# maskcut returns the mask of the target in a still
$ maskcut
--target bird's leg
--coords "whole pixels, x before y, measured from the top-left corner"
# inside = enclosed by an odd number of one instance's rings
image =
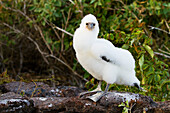
[[[110,84],[107,84],[107,85],[104,92],[99,92],[91,96],[88,96],[88,98],[94,101],[95,102],[96,102],[102,98],[100,97],[102,97],[107,94]]]
[[[102,81],[100,80],[98,84],[97,88],[91,91],[83,92],[78,95],[81,96],[85,94],[97,92],[101,92],[102,90],[101,89],[101,85]]]

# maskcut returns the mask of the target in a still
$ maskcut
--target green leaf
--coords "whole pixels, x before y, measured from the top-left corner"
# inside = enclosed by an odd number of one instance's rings
[[[144,63],[144,54],[142,54],[141,58],[140,56],[139,62],[140,70],[143,71],[142,67]]]
[[[165,84],[170,84],[170,80],[167,80],[163,81],[163,83],[161,85],[162,88]]]
[[[149,72],[146,72],[145,76],[148,76],[154,73],[151,71],[147,71]]]
[[[153,66],[153,65],[149,67],[149,71],[153,73],[155,72],[155,68]]]
[[[157,82],[159,82],[161,77],[160,76],[158,73],[156,76],[155,74],[154,80]]]
[[[143,44],[143,45],[146,50],[150,55],[153,59],[154,56],[154,53],[150,46]]]
[[[122,102],[122,103],[117,106],[119,107],[126,106],[124,105],[126,104]]]
[[[134,43],[135,39],[132,39],[130,42],[131,47],[133,43]]]
[[[97,0],[91,0],[90,4],[92,4]]]
[[[124,49],[128,49],[129,47],[129,45],[127,44],[125,44],[121,47]]]
[[[45,26],[46,24],[46,22],[44,21],[42,21],[42,25]]]
[[[153,75],[151,75],[148,79],[148,84],[150,84],[151,83],[153,79]]]
[[[127,99],[126,101],[125,104],[126,102],[126,107],[129,107],[129,103]]]
[[[124,107],[123,109],[123,113],[128,113],[128,108]]]
[[[147,69],[149,66],[148,64],[144,64],[143,66],[143,70]]]
[[[114,40],[114,38],[113,34],[110,34],[110,39],[113,40]]]
[[[61,7],[62,6],[62,2],[61,1],[57,1],[56,3],[55,1],[55,6]]]
[[[99,0],[98,3],[99,6],[102,6],[101,0]]]
[[[84,76],[84,78],[88,78],[90,75],[87,73],[85,73]]]

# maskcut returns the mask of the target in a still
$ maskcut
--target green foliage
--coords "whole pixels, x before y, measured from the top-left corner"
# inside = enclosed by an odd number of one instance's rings
[[[8,74],[7,75],[7,70],[6,70],[1,74],[0,75],[0,84],[12,82],[13,80],[13,78],[12,80]]]
[[[119,107],[123,107],[122,113],[130,113],[128,111],[130,111],[130,112],[131,113],[131,111],[129,104],[128,100],[125,101],[127,102],[123,102],[117,106]]]
[[[104,38],[109,40],[116,46],[130,51],[136,60],[136,76],[140,79],[142,87],[148,91],[146,92],[139,92],[136,88],[114,84],[109,88],[112,90],[125,91],[144,94],[150,96],[157,101],[163,101],[168,100],[170,85],[169,65],[170,65],[169,59],[163,56],[158,56],[153,52],[160,52],[159,49],[166,52],[163,54],[169,55],[170,41],[168,32],[170,32],[169,28],[170,24],[169,18],[170,10],[170,3],[165,1],[159,1],[153,0],[143,1],[137,0],[133,1],[123,0],[54,0],[35,0],[31,1],[21,0],[9,1],[3,1],[3,4],[0,4],[0,26],[3,30],[0,30],[0,48],[2,48],[2,52],[0,52],[1,60],[0,60],[7,70],[15,74],[19,73],[19,70],[36,72],[42,70],[44,70],[38,73],[49,74],[53,70],[57,70],[53,73],[57,73],[64,75],[62,72],[71,74],[66,68],[56,60],[47,58],[49,63],[48,66],[44,60],[50,53],[66,63],[73,68],[73,71],[77,71],[90,81],[86,83],[86,87],[91,90],[97,87],[96,81],[77,63],[72,46],[72,37],[58,30],[56,27],[58,27],[73,34],[76,29],[79,25],[83,16],[89,13],[95,14],[99,22],[100,28],[99,38]],[[27,62],[31,62],[31,69],[29,65],[27,69],[18,69],[18,67],[27,67]],[[35,45],[32,44],[37,43],[42,53],[38,53]],[[19,66],[22,64],[21,53],[24,54],[23,66]],[[151,26],[162,29],[163,31],[148,27]],[[102,89],[105,89],[105,82],[103,82]],[[27,37],[28,35],[34,42],[30,41]],[[34,56],[42,56],[43,53],[44,58],[37,57]],[[23,34],[19,33],[18,30],[22,32]],[[37,65],[33,66],[36,61]],[[67,76],[70,80],[71,76]],[[90,84],[94,84],[93,88]],[[34,55],[33,58],[29,56]],[[126,105],[125,108],[129,108]],[[5,77],[3,73],[3,77]]]

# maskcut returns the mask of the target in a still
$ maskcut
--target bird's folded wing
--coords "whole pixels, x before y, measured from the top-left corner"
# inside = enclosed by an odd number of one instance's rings
[[[101,60],[102,62],[102,60],[108,63],[113,63],[111,64],[116,65],[122,68],[129,69],[130,69],[130,70],[135,68],[135,61],[133,57],[129,51],[119,48],[115,47],[112,43],[104,39],[99,39],[101,40],[96,41],[92,46],[90,50],[91,55],[96,59]]]

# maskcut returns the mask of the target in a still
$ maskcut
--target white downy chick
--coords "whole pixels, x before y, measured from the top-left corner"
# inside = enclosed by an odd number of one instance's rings
[[[104,80],[108,84],[105,90],[105,93],[107,92],[109,85],[114,83],[119,84],[132,86],[136,86],[137,88],[142,89],[140,86],[140,82],[135,75],[135,61],[131,53],[127,50],[120,48],[116,47],[109,41],[105,39],[98,38],[99,29],[99,25],[97,20],[95,16],[91,14],[87,14],[81,21],[80,27],[75,31],[73,39],[73,46],[75,50],[77,59],[82,66],[84,68],[95,78],[101,81]],[[91,100],[97,101],[101,98],[104,94],[103,94],[97,98]],[[99,85],[98,87],[101,89]]]

